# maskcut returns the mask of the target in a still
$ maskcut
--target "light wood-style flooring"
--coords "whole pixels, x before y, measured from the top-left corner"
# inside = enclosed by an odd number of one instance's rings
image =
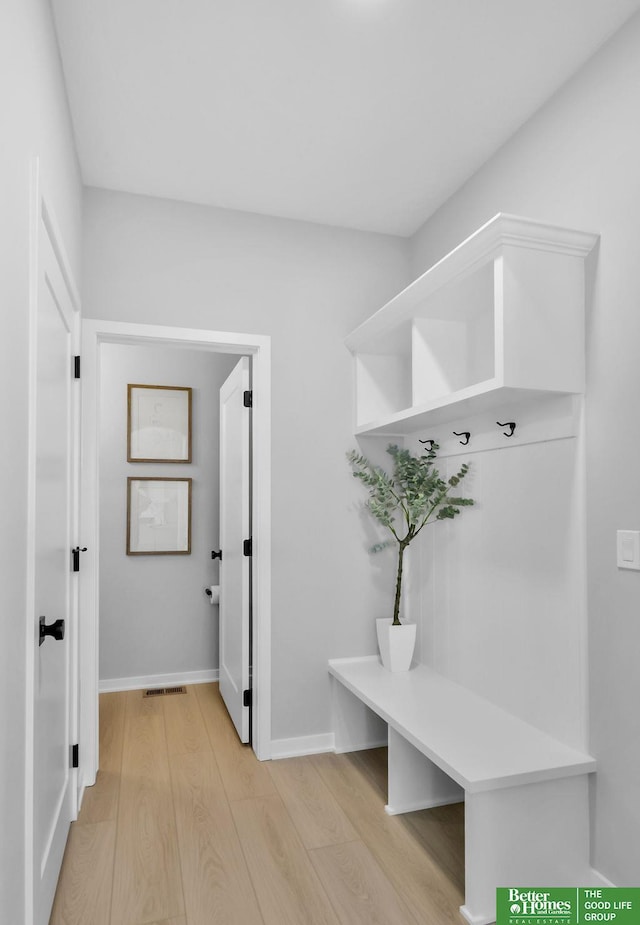
[[[463,902],[463,806],[457,805],[392,817],[386,815],[386,749],[342,755],[327,754],[259,763],[250,748],[240,745],[215,684],[188,686],[186,694],[143,699],[141,690],[100,695],[101,768],[96,785],[86,791],[79,819],[72,825],[50,925],[460,925],[459,907]]]

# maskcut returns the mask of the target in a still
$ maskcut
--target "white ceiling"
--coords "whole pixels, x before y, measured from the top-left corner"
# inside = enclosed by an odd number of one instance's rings
[[[322,223],[404,235],[412,234],[640,5],[640,0],[52,0],[84,182],[90,185]]]

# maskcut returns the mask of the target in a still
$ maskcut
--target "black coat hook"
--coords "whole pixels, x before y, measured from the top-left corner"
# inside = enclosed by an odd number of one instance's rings
[[[504,436],[509,437],[513,436],[516,426],[516,422],[505,422],[507,423],[496,422],[497,425],[501,427],[509,427],[510,429],[508,433],[504,432]]]
[[[427,452],[429,452],[433,450],[436,445],[435,440],[432,439],[422,440],[420,438],[418,442],[426,446]]]
[[[467,445],[469,442],[471,434],[470,432],[453,432],[454,435],[459,436],[464,436],[466,440],[461,440],[458,442],[462,445]]]

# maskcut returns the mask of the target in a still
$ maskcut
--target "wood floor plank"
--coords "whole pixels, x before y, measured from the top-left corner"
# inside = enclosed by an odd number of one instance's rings
[[[187,918],[189,925],[264,925],[233,819],[213,753],[209,750],[171,756],[171,769]]]
[[[363,760],[360,754],[357,761],[350,755],[324,754],[312,757],[314,765],[333,794],[399,894],[403,897],[414,916],[424,925],[459,925],[459,907],[464,901],[463,893],[437,858],[425,852],[418,835],[404,816],[390,816],[385,814],[378,787],[357,763]]]
[[[186,687],[186,694],[172,695],[162,698],[165,715],[165,723],[169,756],[202,751],[211,749],[209,743],[198,700],[194,687]]]
[[[309,852],[313,864],[337,912],[342,925],[418,925],[416,920],[405,903],[396,891],[367,847],[360,840],[348,843],[317,849]]]
[[[464,803],[459,803],[406,814],[403,818],[412,828],[419,838],[424,848],[436,863],[444,869],[453,883],[463,892],[464,888]],[[387,772],[387,748],[381,748],[354,753],[349,757],[376,786],[379,791],[382,801],[386,803],[388,773]]]
[[[388,747],[374,748],[352,753],[350,758],[362,771],[376,787],[385,805],[387,801],[388,785]]]
[[[269,770],[280,795],[288,810],[301,839],[307,849],[317,848],[355,840],[358,836],[346,815],[337,802],[312,764],[305,758],[291,758],[269,762]]]
[[[251,748],[241,743],[230,719],[216,684],[198,684],[195,689],[201,708],[210,743],[216,757],[227,796],[230,801],[262,796],[276,796],[277,792],[265,762],[259,762]]]
[[[173,918],[169,919],[157,920],[153,922],[148,923],[144,923],[144,925],[187,925],[187,919],[183,916]]]
[[[115,820],[117,815],[122,755],[126,693],[122,692],[101,694],[99,701],[99,769],[95,785],[86,788],[78,821],[82,823],[95,823],[110,820]]]
[[[259,902],[265,925],[339,925],[334,911],[280,797],[276,796],[243,800],[230,804]]]
[[[127,693],[121,787],[119,805],[112,906],[111,925],[137,925],[158,919],[170,919],[184,914],[180,865],[165,734],[163,707],[159,699],[144,699],[140,691],[132,691]]]
[[[464,802],[410,813],[406,815],[407,822],[417,834],[424,849],[438,864],[462,893],[464,889],[465,868],[464,863]]]
[[[339,755],[319,755],[273,763],[259,763],[250,749],[240,744],[215,685],[198,685],[185,696],[144,700],[140,691],[102,695],[101,770],[112,777],[103,777],[103,796],[84,805],[80,821],[72,826],[50,925],[348,925],[382,922],[386,925],[405,925],[403,905],[420,925],[460,925],[458,907],[463,901],[463,806],[451,806],[389,818],[383,811],[387,786],[385,750]],[[116,814],[106,821],[90,821],[94,814]],[[317,844],[327,838],[336,840],[336,844]]]
[[[90,824],[72,824],[66,848],[49,925],[78,925],[89,922],[93,925],[109,925],[112,880],[114,859],[116,824],[112,821]]]

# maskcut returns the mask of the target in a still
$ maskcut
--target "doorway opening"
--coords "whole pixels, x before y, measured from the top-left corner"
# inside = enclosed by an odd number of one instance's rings
[[[100,355],[100,407],[99,488],[100,552],[99,687],[100,693],[217,681],[219,661],[218,642],[219,614],[229,609],[228,595],[219,603],[222,566],[228,562],[211,556],[220,547],[220,458],[222,443],[220,433],[220,390],[238,361],[249,365],[249,358],[186,347],[103,343]],[[239,427],[249,430],[250,410],[244,408]]]
[[[250,357],[252,370],[252,464],[251,471],[252,520],[252,565],[250,579],[253,619],[250,659],[252,667],[252,689],[251,743],[256,756],[263,761],[271,757],[270,712],[270,568],[270,338],[266,336],[107,321],[88,320],[83,323],[82,344],[82,441],[81,527],[82,545],[88,548],[83,555],[80,588],[80,698],[81,786],[94,783],[98,767],[98,706],[99,672],[98,652],[101,568],[100,545],[100,509],[101,367],[105,345],[149,346]]]

